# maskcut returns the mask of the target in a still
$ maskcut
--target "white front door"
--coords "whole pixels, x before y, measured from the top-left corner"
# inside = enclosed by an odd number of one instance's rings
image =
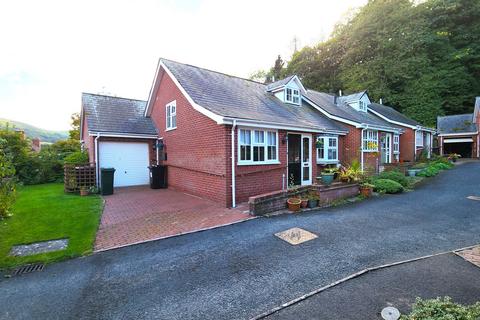
[[[392,134],[390,133],[386,133],[382,142],[382,162],[385,163],[391,163],[391,152],[392,138]]]
[[[99,142],[99,168],[115,168],[114,179],[114,187],[141,185],[149,184],[149,147],[148,143],[128,142]]]
[[[312,136],[310,135],[302,134],[301,139],[301,185],[308,185],[312,184]]]

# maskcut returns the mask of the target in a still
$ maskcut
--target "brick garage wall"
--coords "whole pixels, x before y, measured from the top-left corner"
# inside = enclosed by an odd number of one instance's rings
[[[159,135],[163,137],[165,146],[164,151],[167,155],[167,160],[163,163],[168,166],[168,179],[169,187],[195,195],[216,201],[226,206],[232,205],[228,199],[227,190],[231,187],[226,183],[227,168],[230,164],[230,155],[226,143],[230,138],[230,132],[228,127],[219,125],[194,109],[169,76],[164,72],[163,74],[152,112],[151,117],[159,131]],[[176,99],[177,128],[166,132],[166,114],[165,105]]]
[[[415,148],[415,132],[412,128],[403,127],[404,131],[404,133],[400,135],[400,160],[404,162],[414,162],[415,160],[415,156],[414,152]]]
[[[95,162],[94,137],[88,135],[88,130],[87,119],[84,114],[83,117],[83,121],[82,136],[81,138],[84,142],[84,150],[86,150],[88,154],[89,158],[89,162],[93,163]]]

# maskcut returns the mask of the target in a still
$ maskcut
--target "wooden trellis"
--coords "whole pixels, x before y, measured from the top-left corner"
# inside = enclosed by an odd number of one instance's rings
[[[89,188],[96,185],[96,168],[95,163],[91,163],[87,164],[78,165],[66,164],[64,166],[64,191],[68,193],[77,192],[79,191],[81,187],[85,187]]]

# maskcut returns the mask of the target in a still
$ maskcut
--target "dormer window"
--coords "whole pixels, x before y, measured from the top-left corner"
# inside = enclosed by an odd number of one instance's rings
[[[291,103],[299,105],[300,103],[300,95],[299,90],[290,88],[287,87],[285,90],[285,101]]]
[[[364,101],[360,100],[359,103],[359,110],[362,111],[367,112],[367,105]]]

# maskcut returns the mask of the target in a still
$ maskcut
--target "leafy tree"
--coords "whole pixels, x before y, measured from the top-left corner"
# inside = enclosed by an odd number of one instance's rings
[[[81,123],[80,118],[80,114],[78,113],[73,113],[71,117],[71,129],[69,132],[69,138],[73,140],[80,140],[80,127]]]
[[[4,139],[0,138],[0,219],[6,218],[11,214],[10,210],[15,200],[16,194],[16,187],[14,175],[15,173],[15,169],[11,161],[10,157],[6,154],[5,150],[8,142]]]

